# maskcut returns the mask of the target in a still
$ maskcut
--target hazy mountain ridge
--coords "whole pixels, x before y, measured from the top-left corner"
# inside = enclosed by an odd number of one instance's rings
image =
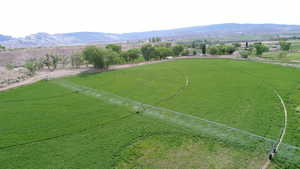
[[[65,33],[57,34],[39,33],[27,36],[23,38],[15,38],[8,36],[0,35],[0,44],[4,45],[9,48],[22,48],[31,47],[48,46],[69,45],[84,44],[99,43],[118,42],[134,40],[142,40],[157,36],[168,39],[177,38],[188,37],[199,38],[207,36],[223,36],[227,35],[250,34],[269,34],[292,33],[300,33],[300,25],[293,25],[271,24],[242,24],[228,23],[226,24],[219,24],[204,26],[199,26],[183,28],[166,30],[151,31],[143,32],[138,32],[119,34],[110,33],[94,32],[83,32]]]
[[[14,37],[3,35],[0,34],[0,43],[4,41],[12,40],[13,38]]]

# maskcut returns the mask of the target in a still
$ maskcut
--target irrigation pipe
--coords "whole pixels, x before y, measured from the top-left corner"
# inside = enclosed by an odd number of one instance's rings
[[[284,102],[284,101],[278,92],[275,90],[276,95],[277,95],[280,100],[284,110],[284,114],[285,118],[284,123],[284,127],[281,134],[279,141],[275,149],[276,151],[277,152],[279,148],[279,147],[281,144],[286,133],[287,125],[287,121],[288,123],[287,118],[288,114],[285,103]]]
[[[282,130],[278,141],[276,145],[275,143],[275,148],[272,148],[268,158],[266,162],[261,168],[262,169],[267,169],[275,155],[277,153],[286,133],[287,125],[288,120],[287,119],[288,114],[285,103],[283,99],[279,93],[272,84],[269,84],[270,88],[273,89],[274,92],[278,98],[279,99],[284,111],[284,126]],[[240,70],[244,70],[242,71],[250,76],[255,77],[259,77],[255,75],[246,71],[241,68]],[[261,83],[266,86],[268,86],[264,83],[268,83],[263,80],[262,81]]]
[[[217,127],[228,130],[227,132],[237,132],[245,136],[254,138],[258,140],[267,141],[265,142],[275,144],[277,141],[266,137],[257,135],[253,133],[240,129],[228,126],[224,124],[212,121],[198,117],[188,114],[168,109],[147,104],[142,104],[146,108],[145,115],[168,121],[185,127],[203,131],[204,132],[208,132],[208,134],[215,135],[211,131],[207,131],[202,125],[209,125],[209,129],[215,130],[210,127]],[[59,81],[55,81],[54,83],[71,90],[84,90],[81,94],[97,98],[111,104],[128,107],[134,110],[138,109],[138,107],[143,103],[134,100],[116,95],[105,91],[101,91],[64,80]],[[295,146],[287,144],[282,144],[290,149],[300,150],[300,147]],[[219,133],[222,137],[224,135],[223,131]],[[250,141],[249,139],[244,141]],[[186,120],[188,121],[186,124]]]
[[[288,118],[287,116],[288,114],[285,103],[281,96],[280,95],[277,90],[274,89],[275,94],[276,94],[280,101],[284,110],[284,128],[283,128],[278,142],[274,149],[270,152],[269,157],[269,158],[266,162],[262,167],[261,169],[266,169],[268,168],[270,164],[272,159],[274,158],[276,153],[278,152],[279,148],[282,143],[284,137],[286,133],[287,125],[287,118]]]

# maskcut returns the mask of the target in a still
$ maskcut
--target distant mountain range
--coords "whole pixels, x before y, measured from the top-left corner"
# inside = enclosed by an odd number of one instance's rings
[[[48,46],[73,45],[85,44],[104,43],[122,42],[129,41],[143,40],[148,39],[152,37],[160,37],[163,39],[171,40],[172,39],[191,39],[213,37],[220,37],[242,35],[256,35],[285,34],[300,33],[300,25],[293,25],[271,24],[244,24],[229,23],[225,24],[219,24],[204,26],[199,26],[175,29],[143,32],[139,32],[119,34],[110,33],[92,32],[80,32],[57,34],[39,33],[27,36],[23,38],[14,38],[10,36],[0,35],[0,44],[10,48],[43,47]]]
[[[10,36],[1,35],[0,33],[0,45],[1,43],[2,42],[10,40],[13,40],[14,38]]]

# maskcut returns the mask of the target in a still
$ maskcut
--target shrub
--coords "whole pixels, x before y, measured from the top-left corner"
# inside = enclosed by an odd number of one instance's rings
[[[145,62],[145,61],[144,57],[141,56],[139,57],[133,62],[137,63],[141,62]]]
[[[38,59],[30,59],[28,60],[27,60],[23,66],[24,67],[29,70],[29,72],[31,76],[35,74],[38,69],[39,71],[39,64],[37,60]]]
[[[218,48],[215,46],[210,46],[208,49],[208,53],[212,55],[214,55],[218,54]]]
[[[242,58],[247,58],[251,55],[251,51],[247,50],[243,50],[239,52]]]
[[[279,53],[279,59],[282,59],[287,57],[288,53],[288,52],[283,51]]]
[[[115,52],[112,50],[110,50],[100,49],[100,53],[104,56],[102,56],[104,60],[104,66],[105,64],[104,68],[107,69],[109,69],[107,68],[111,65],[118,64],[119,59],[120,57],[119,53]]]
[[[241,44],[239,43],[233,43],[232,45],[236,48],[240,48],[241,46]]]
[[[230,45],[218,45],[214,46],[210,46],[208,50],[209,53],[213,55],[224,55],[231,54],[229,55],[233,54],[236,49],[234,46]]]
[[[119,56],[113,59],[115,60],[113,61],[115,65],[116,64],[125,64],[126,62],[126,60],[122,57]]]
[[[263,44],[261,43],[256,43],[252,46],[254,47],[256,52],[255,51],[256,56],[262,56],[263,53],[269,51],[269,48]]]
[[[120,54],[122,58],[124,58],[127,62],[129,61],[133,61],[138,58],[141,54],[141,51],[139,49],[135,48],[134,49],[130,49],[127,51],[121,52],[121,54]]]
[[[46,54],[43,60],[43,63],[46,67],[47,65],[47,67],[50,71],[54,71],[57,67],[58,62],[60,61],[60,57],[57,55],[50,54]]]
[[[236,47],[231,45],[227,45],[229,46],[225,46],[225,53],[223,54],[230,54],[230,55],[234,53],[236,49]]]
[[[197,55],[197,50],[193,50],[193,54],[194,56]]]
[[[83,63],[84,62],[82,53],[78,53],[71,55],[70,59],[71,61],[71,66],[74,68],[79,68]]]
[[[101,69],[106,67],[104,59],[105,51],[106,50],[98,48],[95,46],[89,46],[85,48],[82,53],[83,55],[84,60],[93,65],[95,69],[96,68],[101,68]]]
[[[171,48],[165,47],[161,47],[163,46],[159,47],[155,48],[155,49],[157,52],[160,59],[163,59],[169,56],[173,56],[173,50],[172,52]]]
[[[123,48],[119,45],[114,44],[110,44],[106,46],[106,49],[109,49],[115,52],[120,53],[122,49]]]
[[[186,49],[180,54],[183,56],[188,56],[190,53],[191,52],[187,49]]]
[[[177,45],[172,48],[172,49],[175,56],[180,56],[184,49],[185,48],[181,45]]]
[[[286,51],[290,50],[291,45],[292,44],[285,41],[280,41],[279,43],[282,50]]]
[[[155,50],[155,46],[154,48],[151,44],[147,44],[143,46],[142,45],[141,51],[143,56],[146,61],[152,60],[151,59],[156,57],[157,55],[157,51]]]

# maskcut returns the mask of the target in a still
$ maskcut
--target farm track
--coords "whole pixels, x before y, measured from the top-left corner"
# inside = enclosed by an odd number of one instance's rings
[[[90,73],[103,72],[103,70],[95,70],[88,68],[81,68],[79,69],[59,69],[54,71],[54,72],[45,71],[37,72],[39,73],[35,76],[20,82],[11,84],[7,86],[0,88],[0,92],[3,91],[34,83],[44,79],[48,79],[58,78],[75,75],[83,73]],[[180,59],[197,59],[195,58],[202,59],[207,58],[214,59],[227,58],[232,60],[233,56],[181,56],[183,57],[179,57],[169,60],[164,60],[145,62],[138,63],[119,65],[114,65],[109,67],[109,70],[116,70],[131,67],[139,66],[148,64],[152,64]]]
[[[83,73],[92,73],[103,72],[103,70],[96,70],[89,68],[81,68],[79,69],[60,69],[53,71],[55,72],[44,71],[38,72],[38,74],[37,75],[33,77],[17,83],[14,83],[5,87],[1,88],[0,87],[0,92],[3,91],[15,88],[22,86],[27,85],[46,79],[51,79],[58,78],[75,75]],[[114,65],[109,67],[109,70],[116,70],[130,67],[134,67],[149,64],[153,64],[163,62],[170,61],[172,60],[164,60],[160,61],[155,61],[145,62],[130,64],[118,65]]]
[[[94,70],[87,68],[83,68],[79,69],[64,69],[56,70],[55,72],[43,71],[38,73],[38,75],[20,82],[11,84],[7,86],[0,88],[0,91],[3,91],[22,86],[31,84],[44,79],[49,78],[57,78],[74,75],[87,72],[93,73],[98,72],[102,72],[102,70],[96,71],[98,70]],[[183,59],[228,59],[245,60],[243,59],[237,58],[234,56],[227,55],[223,56],[213,56],[207,55],[209,56],[183,56],[175,58],[172,60]],[[160,60],[162,61],[141,62],[142,63],[132,64],[118,65],[114,65],[109,68],[109,70],[114,70],[143,65],[147,64],[151,64],[163,62],[168,61],[173,61],[171,60]],[[255,59],[250,59],[251,61],[255,61],[264,63],[269,64],[274,64],[278,65],[291,67],[300,68],[300,65],[283,63],[279,62],[271,62],[267,60]]]
[[[187,75],[182,72],[183,71],[179,71],[176,69],[173,70],[177,72],[183,77],[184,77],[185,81],[184,80],[184,85],[181,87],[173,94],[168,97],[162,99],[157,101],[157,102],[153,104],[155,105],[160,105],[162,102],[170,100],[175,97],[179,95],[187,89],[190,83],[190,81]]]

